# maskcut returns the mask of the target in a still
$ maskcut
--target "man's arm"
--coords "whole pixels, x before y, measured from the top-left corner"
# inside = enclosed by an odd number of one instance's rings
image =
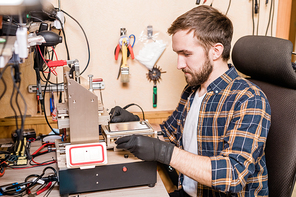
[[[171,143],[162,141],[158,139],[140,135],[133,135],[120,138],[115,142],[118,149],[123,149],[128,150],[140,159],[148,161],[157,161],[166,165],[170,165],[180,172],[190,177],[204,185],[210,186],[211,188],[212,176],[211,161],[209,157],[196,155],[176,147]]]
[[[171,160],[170,165],[178,171],[184,174],[202,184],[211,187],[212,183],[212,174],[211,161],[209,157],[197,155],[194,154],[181,149],[176,147],[174,147],[174,148]]]

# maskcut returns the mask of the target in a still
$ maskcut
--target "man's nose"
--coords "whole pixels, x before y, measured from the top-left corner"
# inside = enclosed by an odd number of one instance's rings
[[[186,67],[186,62],[182,56],[180,55],[178,55],[177,65],[177,69],[181,70],[182,69]]]

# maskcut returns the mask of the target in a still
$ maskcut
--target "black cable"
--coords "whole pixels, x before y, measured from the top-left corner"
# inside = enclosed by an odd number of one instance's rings
[[[30,14],[29,18],[32,18],[40,21],[41,22],[45,22],[43,20],[37,17],[31,16]]]
[[[21,123],[21,130],[23,133],[24,129],[24,125],[27,111],[27,105],[23,96],[20,92],[18,88],[18,91],[25,105],[25,110],[24,115],[21,115],[22,122]]]
[[[73,17],[63,10],[60,10],[64,13],[77,23],[81,29],[83,33],[87,44],[88,54],[88,60],[86,65],[84,69],[80,74],[80,75],[84,73],[87,68],[88,68],[90,60],[90,48],[88,39],[84,30],[78,21]],[[63,24],[59,18],[60,17],[54,16],[56,17],[52,17],[52,15],[44,11],[41,11],[46,14],[51,18],[57,19],[60,23],[62,28],[62,32],[64,37],[64,41],[67,53],[67,59],[70,60],[70,57],[67,43],[66,38],[65,32],[63,26]]]
[[[24,128],[24,124],[27,112],[27,105],[25,99],[21,93],[19,88],[18,90],[17,88],[18,93],[21,97],[23,101],[25,108],[24,113],[25,114],[21,116],[22,118],[21,130],[23,133]]]
[[[10,66],[14,64],[9,63],[5,65],[5,66],[0,73],[0,80],[2,78],[4,71]]]
[[[39,167],[48,165],[53,164],[53,161],[55,164],[56,160],[51,160],[45,161],[41,163],[37,164],[32,164],[32,160],[30,160],[29,163],[29,165],[35,168],[35,167]],[[9,166],[10,168],[15,169],[24,169],[24,167],[13,167]]]
[[[46,82],[44,90],[43,100],[39,100],[41,101],[41,106],[43,106],[44,113],[45,119],[47,123],[51,130],[52,131],[56,134],[54,135],[60,135],[55,131],[54,130],[49,123],[48,119],[47,118],[45,106],[45,99],[46,89],[50,76],[51,71],[49,69],[48,77],[46,81]]]
[[[255,14],[258,14],[259,10],[260,1],[258,5],[258,0],[255,0],[255,4],[254,8]]]
[[[49,153],[48,149],[46,152],[38,153],[37,153],[31,156],[34,158],[39,156],[42,155]]]
[[[33,177],[36,177],[38,180],[36,180],[37,182],[41,177],[41,175],[36,174],[33,174],[29,175],[25,178],[25,182],[29,182],[29,179]]]
[[[231,0],[229,0],[229,2],[227,10],[225,14],[226,15],[227,15],[231,4]]]
[[[20,133],[17,133],[21,135],[17,137],[19,138],[17,139],[22,139],[22,133],[24,126],[24,120],[21,109],[20,108],[18,100],[18,97],[20,93],[20,87],[21,81],[19,68],[19,64],[17,63],[12,66],[12,67],[14,70],[14,77],[12,73],[13,87],[14,85],[14,87],[17,91],[15,97],[15,103],[17,107],[18,111],[20,115],[21,121],[21,128]],[[24,101],[25,105],[26,105],[25,99]]]
[[[83,74],[88,67],[90,62],[90,48],[88,39],[86,34],[83,28],[77,20],[73,17],[63,10],[60,10],[64,13],[77,23],[81,29],[84,35],[86,41],[88,52],[88,60],[86,65],[84,69],[80,74],[80,75]]]
[[[39,180],[43,180],[46,183],[53,182],[57,183],[58,179],[57,175],[57,171],[52,167],[48,167],[44,168],[41,175],[36,174],[32,174],[28,176],[25,178],[25,182],[20,183],[16,183],[5,185],[0,186],[0,190],[3,187],[5,187],[5,191],[1,191],[1,193],[2,195],[17,196],[21,195],[22,196],[23,192],[27,191],[27,190],[31,189],[36,185]],[[53,170],[54,174],[55,175],[48,175],[47,177],[43,177],[46,171],[47,170],[49,169]],[[29,179],[32,179],[30,182]]]
[[[32,164],[32,160],[30,160],[29,163],[31,166],[36,167],[44,166],[52,164],[56,162],[56,160],[51,160],[45,161],[41,163],[38,164],[34,163],[36,164]]]
[[[16,95],[15,101],[20,114],[21,120],[21,134],[24,129],[24,124],[27,111],[27,105],[25,100],[23,96],[20,91],[20,77],[18,76],[18,82],[16,82],[15,80],[15,76],[14,78],[13,73],[11,69],[12,74],[11,72],[12,76],[14,89],[16,89],[17,92]],[[18,103],[18,96],[20,96],[21,97],[24,104],[25,109],[24,112],[24,116],[22,113]],[[15,71],[14,75],[20,75],[18,74],[20,73],[15,73],[18,71]],[[18,66],[20,65],[16,65],[14,66]],[[18,83],[18,87],[16,84]]]
[[[43,69],[42,74],[44,78],[43,80],[40,76],[41,81],[45,83],[47,80],[46,81],[46,77],[44,73],[44,72],[48,70],[46,69],[50,69],[46,66],[45,68],[44,65],[46,63],[43,63],[43,67],[42,65]],[[60,85],[64,83],[62,82],[58,83],[52,82],[49,80],[48,79],[48,83],[55,85]],[[50,58],[50,52],[52,51],[48,51],[46,46],[46,54],[48,54],[49,58],[49,59],[53,60],[53,54]]]
[[[19,129],[18,126],[17,115],[16,111],[13,106],[12,102],[15,90],[15,86],[13,84],[13,88],[12,93],[10,99],[10,105],[14,113],[15,116],[16,126],[17,131]],[[14,83],[14,78],[13,69],[11,66],[11,76],[13,80]]]
[[[60,19],[58,18],[60,17],[54,17],[60,22],[62,29],[62,31],[64,39],[65,46],[67,54],[67,60],[70,60],[70,56],[68,47],[66,39],[66,36],[63,25]]]
[[[5,195],[14,196],[18,196],[20,195],[30,187],[31,182],[22,182],[24,183],[19,183],[6,187],[7,190],[10,190],[8,191],[2,191],[1,194]],[[17,189],[15,188],[23,188],[20,190],[16,191]],[[4,186],[0,186],[0,188],[2,187]]]
[[[50,169],[53,170],[54,174],[54,177],[57,177],[57,171],[52,167],[47,167],[45,168],[44,168],[41,175],[33,174],[30,175],[25,178],[25,182],[29,182],[27,181],[31,178],[36,178],[32,180],[34,181],[32,182],[31,182],[27,189],[32,188],[36,184],[38,180],[46,178],[47,177],[43,177],[46,171],[46,170]],[[45,184],[42,185],[46,186],[47,182],[48,182],[50,181],[45,181]],[[49,177],[48,175],[47,179]]]
[[[122,108],[125,109],[129,108],[129,107],[134,105],[138,106],[141,110],[142,112],[143,120],[145,120],[145,117],[143,109],[137,104],[133,103],[129,104]]]
[[[54,170],[54,168],[50,166],[51,167],[47,167],[43,170],[44,172],[48,169],[51,169],[54,173],[55,176],[57,176],[57,172],[55,168]]]
[[[5,78],[1,78],[2,81],[4,85],[4,89],[0,97],[0,101],[6,92],[7,88],[7,87],[6,83],[4,79]]]
[[[18,91],[16,92],[15,101],[16,105],[19,113],[20,114],[21,122],[21,131],[23,131],[23,127],[24,125],[22,112],[19,105],[18,101],[18,97],[19,93]],[[14,80],[14,85],[17,90],[21,89],[20,88],[20,84],[19,82],[17,87],[17,85],[15,81]]]
[[[55,54],[53,48],[54,49],[56,47],[52,46],[53,49],[50,50],[49,51],[47,46],[46,48],[46,52],[48,55],[50,60],[53,61],[54,55]]]
[[[10,104],[15,114],[16,127],[17,139],[17,144],[22,143],[23,137],[24,124],[26,116],[27,110],[27,105],[25,100],[23,96],[20,91],[20,84],[21,80],[19,70],[19,64],[14,64],[16,65],[11,66],[11,75],[13,82],[13,90],[12,95],[10,100]],[[16,91],[15,102],[19,111],[21,119],[21,130],[20,128],[19,130],[17,118],[18,120],[17,114],[12,104],[12,100],[14,93],[15,89]],[[18,96],[20,96],[21,97],[24,104],[25,109],[24,111],[24,115],[23,115],[18,102]],[[27,147],[26,145],[25,150],[27,152],[28,152]],[[13,74],[13,68],[15,72]],[[18,87],[17,85],[18,82]],[[16,147],[17,149],[17,146]]]
[[[40,80],[45,83],[47,81],[46,77],[44,73],[46,70],[44,70],[41,72],[44,78],[43,80],[41,77],[40,75]],[[48,83],[55,85],[60,85],[64,83],[62,82],[58,83],[52,82],[49,80],[48,79]],[[48,69],[47,67],[46,69]]]
[[[57,172],[53,167],[49,166],[49,167],[44,168],[41,175],[39,176],[43,177],[45,173],[48,169],[51,169],[54,173],[55,176],[57,176]]]
[[[55,181],[47,191],[44,196],[45,197],[49,196],[49,195],[54,188],[57,183],[57,181]]]
[[[66,36],[64,30],[63,25],[60,26],[62,27],[62,31],[64,39],[65,46],[67,55],[67,59],[70,60],[70,56],[67,43],[66,38]],[[53,14],[48,13],[43,10],[44,11],[32,11],[29,13],[34,12],[38,12],[36,13],[40,12],[39,13],[41,12],[46,14],[49,18],[56,19],[61,23],[59,24],[63,24],[62,23],[59,18],[55,16],[54,18],[52,15]],[[31,15],[29,16],[38,20],[42,21],[42,20],[36,17],[32,17]]]

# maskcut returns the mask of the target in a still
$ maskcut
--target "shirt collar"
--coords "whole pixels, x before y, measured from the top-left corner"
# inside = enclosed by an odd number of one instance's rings
[[[228,64],[229,68],[229,70],[228,70],[223,74],[211,83],[207,88],[207,92],[209,92],[213,91],[214,94],[218,94],[221,90],[225,89],[231,81],[232,81],[238,76],[239,76],[235,68],[235,67],[230,64]]]
[[[235,67],[230,64],[228,64],[229,69],[223,74],[211,83],[207,88],[207,92],[211,92],[212,91],[216,94],[220,93],[219,92],[227,87],[229,83],[239,76],[235,68]],[[200,86],[189,86],[187,83],[187,87],[186,85],[185,90],[187,97],[191,94],[194,93]],[[194,98],[194,94],[193,94],[193,98]]]

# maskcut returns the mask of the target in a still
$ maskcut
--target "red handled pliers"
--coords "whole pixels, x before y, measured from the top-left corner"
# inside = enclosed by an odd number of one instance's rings
[[[134,55],[132,47],[129,41],[129,38],[126,36],[124,35],[120,37],[118,45],[116,46],[115,53],[115,60],[118,60],[118,56],[120,51],[122,47],[122,42],[125,37],[126,40],[126,45],[128,46],[126,46],[128,50],[131,55],[132,59],[134,59]]]

